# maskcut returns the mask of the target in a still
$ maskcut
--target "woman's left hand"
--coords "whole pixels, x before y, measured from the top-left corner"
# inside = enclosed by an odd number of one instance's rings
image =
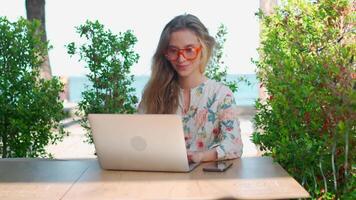
[[[187,154],[189,163],[190,162],[198,163],[202,162],[204,154],[203,152],[193,151],[188,151]]]

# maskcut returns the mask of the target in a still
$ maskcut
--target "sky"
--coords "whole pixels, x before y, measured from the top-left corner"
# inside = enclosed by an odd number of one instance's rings
[[[228,74],[250,74],[255,73],[256,68],[250,58],[257,59],[258,57],[257,49],[259,41],[259,23],[258,19],[255,15],[259,7],[259,0],[174,0],[74,0],[46,0],[46,24],[47,38],[53,47],[49,52],[52,74],[56,76],[82,76],[89,72],[85,67],[85,63],[79,63],[77,57],[70,57],[67,53],[65,46],[69,43],[79,41],[79,37],[74,27],[81,25],[87,20],[97,20],[114,33],[124,32],[129,29],[133,31],[138,40],[135,46],[135,50],[140,56],[139,62],[132,67],[132,73],[136,75],[150,75],[151,59],[158,43],[159,37],[164,26],[174,17],[181,14],[188,13],[195,15],[205,24],[212,36],[215,35],[220,24],[224,24],[227,28],[228,34],[227,34],[224,53],[225,53],[224,61],[228,67]],[[26,17],[25,0],[0,0],[0,16],[5,16],[11,21],[16,21],[21,16]]]

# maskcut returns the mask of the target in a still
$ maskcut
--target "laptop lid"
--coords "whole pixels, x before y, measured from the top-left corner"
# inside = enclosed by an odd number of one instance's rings
[[[103,169],[116,170],[132,170],[155,171],[187,172],[191,170],[188,163],[181,117],[179,115],[159,114],[152,115],[148,114],[89,114],[88,118],[92,130],[95,147],[99,162]]]

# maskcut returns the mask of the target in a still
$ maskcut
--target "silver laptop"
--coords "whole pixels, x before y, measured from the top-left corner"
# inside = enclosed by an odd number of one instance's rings
[[[181,117],[177,115],[158,114],[154,115],[132,114],[90,114],[88,116],[93,135],[94,143],[100,165],[103,169],[114,170],[126,170],[157,171],[188,172],[195,168],[197,164],[189,164],[188,162]]]

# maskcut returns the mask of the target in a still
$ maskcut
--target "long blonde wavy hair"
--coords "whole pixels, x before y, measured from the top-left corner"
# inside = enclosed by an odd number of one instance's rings
[[[165,26],[161,34],[158,46],[152,60],[151,75],[150,79],[145,87],[140,105],[146,114],[171,114],[176,113],[178,106],[179,85],[178,84],[178,75],[169,61],[165,58],[164,54],[169,45],[171,34],[176,31],[186,29],[192,31],[197,37],[202,46],[201,57],[201,61],[199,67],[201,73],[204,73],[207,64],[212,54],[215,43],[214,38],[210,36],[208,30],[196,16],[189,14],[183,14],[175,17]]]

